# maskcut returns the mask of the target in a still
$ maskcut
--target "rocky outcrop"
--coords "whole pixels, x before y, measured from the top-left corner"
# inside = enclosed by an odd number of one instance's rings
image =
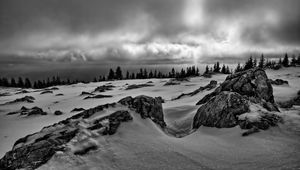
[[[237,125],[238,125],[238,116],[244,113],[249,111],[249,105],[247,99],[241,95],[235,92],[228,92],[224,91],[219,94],[220,95],[215,96],[212,98],[206,103],[199,108],[194,118],[193,124],[193,128],[199,128],[201,125],[211,127],[226,128],[233,127]]]
[[[17,114],[25,116],[38,115],[47,115],[47,112],[45,112],[40,108],[39,107],[27,108],[23,106],[20,110],[13,112],[7,113],[7,115],[12,115]]]
[[[171,79],[167,82],[163,85],[165,86],[176,85],[178,85],[182,82],[189,82],[189,79],[187,78],[173,78]]]
[[[300,103],[300,91],[298,91],[297,96],[292,98],[292,99],[285,101],[281,101],[276,103],[280,106],[278,107],[285,108],[290,108],[294,106],[294,105],[298,105],[299,107]]]
[[[62,111],[56,110],[54,113],[54,115],[58,115],[56,116],[61,115],[64,113]]]
[[[143,119],[148,118],[149,118],[154,122],[160,126],[161,128],[165,128],[166,126],[166,124],[164,120],[163,110],[162,109],[161,98],[154,98],[147,96],[141,95],[134,98],[133,98],[130,96],[122,99],[117,103],[120,103],[134,109],[137,113],[139,113]]]
[[[147,84],[136,84],[128,85],[126,89],[125,90],[137,89],[138,88],[149,87],[154,86],[154,85],[147,83],[149,84],[145,83]]]
[[[192,92],[188,93],[183,93],[177,97],[171,100],[177,100],[185,96],[193,96],[199,93],[200,92],[204,91],[205,90],[210,90],[216,87],[217,85],[217,81],[213,80],[211,81],[210,82],[210,83],[203,87],[201,87]]]
[[[280,79],[276,79],[276,80],[269,79],[270,83],[274,85],[282,85],[287,84],[288,86],[288,81]]]
[[[6,104],[12,104],[21,102],[34,103],[35,98],[31,96],[26,96],[24,97],[15,99],[15,100],[5,103]]]
[[[94,94],[89,92],[83,91],[82,92],[80,95],[82,96],[85,95],[94,95]]]
[[[47,94],[51,93],[52,95],[53,91],[49,90],[44,90],[46,91],[43,91],[39,94]]]
[[[74,112],[83,111],[86,109],[82,108],[75,108],[70,112]]]
[[[269,111],[279,111],[275,103],[273,95],[273,90],[265,72],[259,68],[249,70],[230,75],[226,79],[215,91],[202,98],[197,104],[201,104],[200,108],[198,109],[193,121],[193,128],[196,129],[203,125],[204,126],[222,128],[227,128],[239,125],[243,129],[251,129],[244,134],[245,136],[258,131],[260,129],[265,130],[272,126],[276,126],[282,119],[278,115],[268,112],[264,112],[260,109],[254,110],[250,110],[250,105],[257,105],[258,108],[264,108]],[[255,114],[256,119],[248,119],[246,115],[242,120],[241,115],[250,114],[253,118],[253,112],[257,112]]]
[[[68,152],[68,154],[82,155],[98,148],[97,142],[92,144],[86,143],[89,145],[79,145],[87,141],[94,141],[101,135],[112,135],[116,133],[122,122],[127,122],[133,119],[129,111],[136,111],[143,118],[149,118],[162,127],[166,126],[163,120],[163,116],[161,103],[159,99],[146,96],[138,96],[134,98],[128,97],[120,100],[119,103],[112,103],[98,106],[79,113],[69,118],[47,127],[44,127],[41,131],[19,139],[15,143],[11,151],[7,152],[4,157],[0,161],[0,169],[3,170],[26,169],[35,169],[48,161],[57,151]],[[106,116],[99,117],[102,113],[95,115],[105,109],[109,112],[112,108],[116,110],[119,106],[120,110],[115,111],[110,114]],[[69,147],[73,145],[77,147]],[[128,107],[121,106],[123,105]]]
[[[112,89],[116,86],[110,85],[104,85],[100,86],[94,89],[94,92],[104,92],[110,90],[114,90]]]
[[[273,93],[273,89],[264,70],[260,68],[255,68],[253,69],[248,70],[241,72],[240,72],[227,76],[226,80],[213,92],[207,95],[200,100],[197,104],[198,105],[203,104],[210,100],[213,97],[217,95],[223,91],[227,91],[236,92],[248,98],[251,102],[260,104],[265,108],[270,111],[279,111],[275,103]]]
[[[87,99],[97,99],[106,98],[110,98],[114,96],[108,95],[103,95],[99,94],[99,95],[92,96],[88,96],[84,98],[84,100]]]

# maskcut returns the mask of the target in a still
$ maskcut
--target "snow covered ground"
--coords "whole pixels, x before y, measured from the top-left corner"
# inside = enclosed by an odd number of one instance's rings
[[[57,154],[46,164],[38,169],[94,169],[221,169],[295,169],[300,168],[300,106],[295,106],[290,109],[282,109],[280,114],[284,117],[285,123],[277,127],[245,137],[241,136],[242,130],[238,127],[222,129],[202,127],[190,135],[180,138],[176,138],[163,132],[148,119],[143,119],[133,114],[134,121],[123,123],[114,136],[104,136],[98,140],[100,148],[83,156],[74,156],[66,154]],[[208,84],[212,80],[216,80],[219,84],[225,80],[226,75],[219,74],[209,78],[197,77],[191,78],[189,82],[183,82],[179,85],[163,86],[169,79],[156,79],[128,80],[82,84],[66,86],[56,86],[60,89],[47,94],[41,94],[32,89],[28,89],[31,93],[21,94],[14,94],[20,89],[1,89],[0,93],[8,92],[12,95],[0,97],[0,104],[8,102],[24,96],[32,96],[36,99],[34,103],[20,103],[0,105],[0,152],[0,157],[10,150],[17,139],[38,131],[47,126],[74,115],[79,112],[69,112],[73,109],[82,107],[86,109],[107,103],[115,102],[124,97],[129,96],[146,95],[154,97],[161,96],[165,101],[163,107],[165,120],[169,128],[175,131],[182,131],[189,130],[194,116],[199,106],[194,105],[203,97],[215,89],[201,92],[191,97],[184,97],[178,100],[170,100],[184,93],[188,93]],[[295,96],[300,88],[300,68],[285,68],[280,70],[267,70],[267,75],[272,79],[280,78],[288,81],[290,85],[273,86],[275,101],[285,101]],[[95,94],[113,95],[109,98],[83,100],[84,96],[80,95],[82,91],[92,92],[96,87],[110,83],[115,86],[112,90]],[[5,115],[9,112],[19,110],[22,106],[31,107],[38,106],[48,113],[48,115],[31,116]],[[128,85],[149,83],[155,85],[137,89],[125,90]],[[57,116],[53,114],[57,110],[61,110],[64,114]],[[64,96],[55,96],[60,93]]]

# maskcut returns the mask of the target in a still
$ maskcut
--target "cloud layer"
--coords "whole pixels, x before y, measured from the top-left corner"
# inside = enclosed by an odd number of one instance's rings
[[[54,60],[107,60],[111,59],[117,61],[126,59],[141,60],[179,60],[204,61],[212,57],[240,56],[245,54],[261,52],[268,53],[299,52],[300,42],[300,0],[294,0],[185,0],[124,0],[120,1],[102,0],[44,0],[28,0],[24,1],[14,0],[0,0],[0,53],[39,57]]]

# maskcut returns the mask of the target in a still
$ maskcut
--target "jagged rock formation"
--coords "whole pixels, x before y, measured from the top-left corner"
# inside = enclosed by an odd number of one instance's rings
[[[83,155],[90,151],[98,148],[97,144],[93,143],[90,145],[82,145],[79,147],[75,144],[80,144],[85,140],[91,138],[94,140],[100,135],[114,135],[122,122],[127,122],[133,119],[130,112],[134,111],[141,115],[142,118],[149,118],[162,127],[167,126],[163,120],[162,107],[160,101],[156,98],[145,96],[139,96],[134,98],[128,97],[121,99],[118,103],[114,103],[102,105],[84,111],[69,118],[47,127],[45,127],[39,132],[27,136],[16,141],[11,151],[7,152],[4,157],[0,161],[0,169],[3,170],[26,169],[35,169],[45,163],[58,151],[72,153],[76,155]],[[120,109],[106,116],[98,117],[97,113],[106,109],[114,108],[115,109],[120,107]],[[68,147],[68,145],[73,145],[78,147]],[[124,108],[124,104],[128,108]]]
[[[194,118],[193,124],[193,128],[199,128],[201,125],[210,127],[227,128],[236,126],[238,123],[238,115],[240,115],[246,112],[250,111],[248,102],[244,97],[239,94],[235,92],[229,92],[223,91],[225,92],[222,92],[218,95],[212,98],[206,103],[198,109],[197,113]]]
[[[177,97],[171,100],[177,100],[185,96],[193,96],[199,93],[200,92],[204,91],[205,90],[210,90],[216,87],[217,85],[217,81],[213,80],[211,81],[210,82],[210,83],[203,87],[201,87],[192,92],[188,93],[183,93]]]
[[[140,114],[143,119],[148,118],[149,118],[154,122],[160,126],[161,128],[165,128],[166,126],[166,124],[164,120],[162,106],[161,102],[161,98],[158,97],[154,98],[147,96],[141,95],[134,98],[133,98],[130,96],[127,97],[120,100],[118,103],[128,106],[131,108],[135,109],[136,112]]]
[[[264,70],[260,68],[255,68],[253,69],[248,70],[241,72],[240,72],[227,76],[226,80],[213,92],[207,95],[200,100],[197,104],[198,105],[206,103],[209,100],[223,91],[227,91],[236,92],[248,98],[251,102],[260,104],[265,108],[270,111],[279,111],[275,103],[273,93],[273,89]]]
[[[288,81],[280,79],[276,79],[276,80],[269,79],[270,83],[276,85],[280,85],[287,84],[288,86]]]
[[[47,112],[45,112],[40,108],[39,107],[27,108],[23,106],[20,110],[13,112],[7,113],[7,115],[9,115],[18,114],[27,116],[36,115],[47,115]]]
[[[259,68],[255,68],[250,70],[230,75],[226,79],[215,91],[202,98],[197,104],[202,104],[195,115],[193,123],[193,128],[197,130],[201,125],[205,126],[223,128],[233,127],[239,125],[243,129],[252,129],[244,134],[247,135],[256,132],[260,129],[264,130],[281,122],[281,118],[273,113],[264,112],[257,110],[259,116],[254,120],[250,120],[246,115],[241,119],[241,115],[247,114],[251,111],[249,106],[252,104],[256,104],[270,111],[279,111],[275,103],[273,95],[273,90],[271,85],[264,70]]]

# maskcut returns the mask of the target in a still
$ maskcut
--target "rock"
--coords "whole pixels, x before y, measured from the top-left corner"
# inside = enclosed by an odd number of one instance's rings
[[[49,90],[45,90],[47,91],[43,91],[39,94],[46,94],[53,93],[53,91]]]
[[[177,97],[171,100],[177,100],[185,96],[193,96],[199,93],[200,92],[201,92],[205,90],[210,90],[216,87],[217,85],[217,81],[213,80],[211,80],[209,84],[203,87],[201,87],[192,92],[188,93],[183,93]]]
[[[26,144],[28,145],[22,144],[27,142],[27,138],[34,135],[29,135],[24,138],[22,138],[16,142],[13,149],[5,154],[5,155],[0,161],[0,169],[4,170],[23,169],[36,169],[41,165],[47,162],[55,153],[57,151],[62,150],[61,145],[69,142],[76,134],[78,130],[77,129],[73,130],[67,130],[63,133],[61,133],[46,135],[41,138],[36,140],[32,143]]]
[[[287,84],[288,86],[288,81],[283,80],[281,79],[277,79],[275,80],[269,79],[270,83],[276,85],[280,85]]]
[[[95,88],[94,92],[104,92],[110,90],[114,90],[112,89],[116,86],[110,85],[103,85],[101,86],[100,86],[96,88]]]
[[[45,112],[40,108],[39,107],[27,108],[23,106],[22,107],[20,110],[13,112],[7,113],[7,115],[9,115],[18,114],[27,116],[36,115],[47,115],[47,113]]]
[[[60,93],[59,93],[54,96],[64,96],[64,94]]]
[[[81,96],[86,95],[95,95],[93,93],[82,91]]]
[[[23,94],[28,93],[30,92],[26,90],[22,90],[16,93],[17,94]]]
[[[242,136],[247,136],[251,134],[259,132],[259,129],[256,127],[254,127],[250,129],[243,133],[242,132]]]
[[[264,70],[260,68],[255,68],[248,70],[241,72],[240,72],[227,76],[226,80],[213,92],[207,95],[200,100],[197,104],[198,105],[203,104],[210,100],[213,97],[217,95],[223,91],[227,91],[236,92],[248,98],[251,102],[256,103],[258,103],[268,110],[271,111],[279,111],[275,103],[273,93],[273,89]]]
[[[165,124],[164,117],[162,108],[161,99],[159,98],[154,98],[147,96],[141,95],[134,98],[131,97],[127,97],[122,99],[117,103],[120,103],[124,105],[126,105],[134,109],[135,109],[136,112],[140,114],[140,115],[143,119],[148,118],[149,118],[154,122],[160,126],[161,128],[165,128],[166,126],[166,122]]]
[[[70,112],[74,112],[83,111],[86,109],[82,108],[75,108]]]
[[[58,110],[54,112],[54,115],[62,115],[64,113]]]
[[[248,118],[247,117],[242,119],[240,117],[238,123],[242,130],[243,129],[248,129],[255,128],[259,129],[264,130],[268,129],[270,127],[277,126],[278,123],[282,123],[283,121],[283,119],[279,116],[275,114],[271,113],[261,112],[258,118],[253,120],[251,120]]]
[[[194,118],[193,124],[193,128],[196,129],[200,127],[201,125],[210,127],[225,128],[233,127],[237,125],[238,125],[238,115],[240,115],[244,113],[249,111],[249,105],[247,99],[241,95],[235,92],[227,92],[225,91],[213,97],[206,103],[199,108]]]
[[[6,104],[10,104],[17,103],[21,102],[34,103],[35,98],[31,96],[25,96],[25,97],[14,99],[16,100],[5,103]]]
[[[106,98],[110,98],[114,96],[108,95],[103,95],[99,94],[99,95],[92,96],[88,96],[84,98],[84,100],[87,99],[97,99]]]
[[[129,90],[134,89],[146,87],[155,86],[151,84],[134,84],[127,86],[128,87],[124,90]]]

